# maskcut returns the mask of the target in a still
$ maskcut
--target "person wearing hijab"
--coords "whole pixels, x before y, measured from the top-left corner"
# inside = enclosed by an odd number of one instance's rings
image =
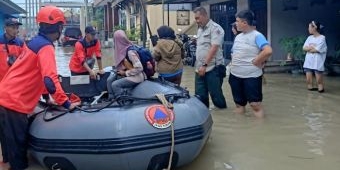
[[[133,50],[128,50],[129,47],[133,45],[128,39],[125,32],[122,30],[118,30],[114,32],[114,58],[116,71],[108,78],[107,83],[107,87],[110,99],[114,99],[125,92],[126,90],[134,87],[146,79],[146,75],[143,71],[143,67],[138,55],[137,51]]]
[[[170,27],[166,26],[162,26],[157,29],[157,34],[158,32],[159,39],[156,46],[155,45],[154,50],[152,55],[157,62],[156,66],[156,70],[159,74],[159,78],[172,82],[176,84],[180,85],[183,71],[183,64],[182,59],[184,58],[184,54],[185,54],[182,42],[181,42],[177,39],[176,38],[174,30]]]

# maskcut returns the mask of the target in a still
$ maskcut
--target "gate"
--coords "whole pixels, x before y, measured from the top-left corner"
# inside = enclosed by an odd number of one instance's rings
[[[210,8],[210,15],[212,20],[217,23],[224,29],[225,33],[223,47],[223,55],[226,59],[230,59],[230,52],[233,42],[234,36],[231,30],[231,24],[236,21],[235,20],[235,15],[237,11],[237,5],[236,0],[233,0],[229,1],[216,4],[211,5]]]
[[[267,37],[267,0],[249,0],[249,4],[250,8],[254,13],[255,15],[256,25],[256,29],[260,32],[266,37]]]

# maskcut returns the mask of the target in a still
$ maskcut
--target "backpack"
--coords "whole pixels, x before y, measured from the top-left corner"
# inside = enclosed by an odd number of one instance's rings
[[[131,45],[133,46],[128,47],[126,55],[127,60],[131,63],[130,58],[129,60],[128,54],[127,54],[129,50],[133,50],[137,51],[140,60],[142,64],[144,73],[145,73],[148,79],[152,77],[155,73],[155,61],[151,54],[150,50],[144,47],[135,45]]]

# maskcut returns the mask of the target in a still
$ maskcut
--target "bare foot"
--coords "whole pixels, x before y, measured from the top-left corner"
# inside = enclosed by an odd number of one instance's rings
[[[254,102],[250,103],[250,105],[253,110],[253,114],[254,112],[255,117],[260,118],[264,118],[264,113],[263,108],[261,102]]]
[[[259,111],[254,111],[254,115],[258,118],[264,118],[265,115],[264,114],[263,110],[257,110]]]
[[[245,112],[245,107],[243,106],[237,105],[235,109],[233,111],[234,113],[239,114],[244,114]]]
[[[9,163],[5,163],[1,161],[0,162],[0,170],[9,170],[10,168]]]

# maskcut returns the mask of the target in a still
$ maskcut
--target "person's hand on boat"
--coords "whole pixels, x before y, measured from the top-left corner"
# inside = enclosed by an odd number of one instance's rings
[[[99,75],[100,74],[104,74],[106,72],[103,70],[98,70]]]
[[[55,101],[51,96],[50,94],[49,97],[47,101],[46,101],[48,105],[58,105]]]
[[[93,70],[92,70],[89,72],[90,76],[91,79],[96,79],[96,77],[97,73]]]
[[[76,107],[81,105],[81,102],[73,102],[75,103],[71,103],[70,107],[68,109],[71,111],[75,109]]]
[[[126,76],[126,72],[123,70],[119,70],[117,73],[117,74],[122,76]]]

